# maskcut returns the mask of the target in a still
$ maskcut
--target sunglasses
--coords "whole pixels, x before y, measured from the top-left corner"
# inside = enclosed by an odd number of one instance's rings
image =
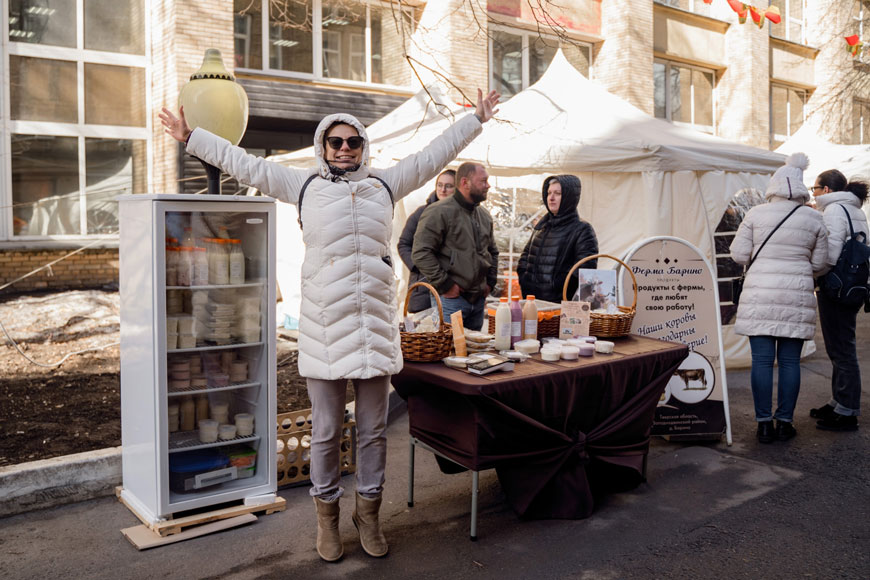
[[[334,150],[340,150],[344,142],[346,142],[350,150],[355,150],[360,149],[363,145],[365,141],[363,137],[359,136],[353,136],[346,139],[333,136],[325,139],[330,148]]]

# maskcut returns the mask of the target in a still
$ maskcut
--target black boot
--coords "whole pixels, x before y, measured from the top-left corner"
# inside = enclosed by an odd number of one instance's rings
[[[836,413],[832,413],[831,415],[818,421],[816,426],[819,429],[831,431],[854,431],[858,429],[858,425],[857,416],[847,416]]]
[[[775,435],[777,440],[782,441],[786,441],[796,436],[797,433],[796,430],[791,422],[777,421],[776,424]]]
[[[809,413],[810,417],[818,419],[823,419],[827,418],[834,413],[834,407],[828,404],[826,404],[818,408],[812,408]]]
[[[774,428],[772,419],[766,421],[762,421],[758,423],[757,432],[757,437],[760,443],[769,443],[773,442],[774,438]]]

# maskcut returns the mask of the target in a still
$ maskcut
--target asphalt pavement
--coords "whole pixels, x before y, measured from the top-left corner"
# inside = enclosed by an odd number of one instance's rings
[[[858,432],[834,433],[817,430],[807,410],[828,400],[831,368],[818,335],[819,352],[802,362],[802,388],[796,415],[797,438],[764,446],[757,442],[748,370],[728,371],[733,442],[681,443],[653,440],[648,465],[648,482],[629,492],[609,496],[587,520],[520,521],[506,504],[494,471],[481,472],[478,541],[469,542],[471,473],[443,475],[429,452],[416,451],[415,507],[407,507],[408,471],[408,416],[402,413],[389,425],[387,480],[381,516],[391,553],[383,559],[370,558],[361,549],[351,519],[352,493],[342,500],[341,528],[345,547],[344,559],[331,565],[320,561],[314,549],[314,508],[306,486],[278,490],[287,503],[287,511],[261,516],[250,525],[140,552],[122,536],[120,529],[138,525],[138,519],[112,496],[0,518],[0,577],[12,579],[49,578],[125,579],[169,577],[177,579],[382,578],[622,579],[627,578],[870,578],[870,420],[863,416]],[[859,358],[863,372],[865,408],[870,400],[870,314],[859,314]],[[352,491],[351,475],[342,483]]]

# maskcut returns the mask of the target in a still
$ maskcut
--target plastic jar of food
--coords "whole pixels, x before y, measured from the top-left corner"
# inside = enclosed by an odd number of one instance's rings
[[[229,404],[224,402],[212,402],[210,406],[210,411],[212,419],[221,423],[228,423],[229,412]]]
[[[232,424],[221,424],[218,429],[218,438],[222,440],[228,440],[236,438],[236,426]]]
[[[254,418],[253,414],[247,413],[239,413],[234,416],[238,436],[250,436],[253,434],[254,422]]]
[[[178,251],[176,247],[166,246],[166,275],[165,286],[177,286]]]
[[[211,419],[204,419],[199,421],[199,440],[203,443],[210,443],[218,441],[218,428],[219,424],[218,421]]]

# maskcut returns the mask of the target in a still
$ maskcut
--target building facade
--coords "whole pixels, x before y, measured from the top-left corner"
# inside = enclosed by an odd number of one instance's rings
[[[870,15],[868,0],[773,0],[782,22],[742,23],[726,0],[565,0],[554,2],[441,0],[393,2],[378,0],[3,0],[0,124],[0,287],[85,245],[88,249],[0,290],[5,292],[111,284],[117,278],[117,194],[148,192],[197,192],[206,188],[201,166],[163,133],[157,114],[161,106],[177,110],[178,92],[199,67],[205,48],[218,48],[251,100],[248,128],[241,145],[256,155],[269,155],[309,146],[315,124],[327,113],[350,111],[368,124],[388,113],[425,83],[438,82],[458,102],[471,100],[477,87],[494,88],[508,98],[538,80],[559,47],[577,70],[651,115],[748,145],[774,149],[810,120],[821,136],[835,143],[870,143],[870,59],[850,55],[843,37],[858,34],[862,40]],[[239,185],[228,181],[223,188],[233,192]]]

